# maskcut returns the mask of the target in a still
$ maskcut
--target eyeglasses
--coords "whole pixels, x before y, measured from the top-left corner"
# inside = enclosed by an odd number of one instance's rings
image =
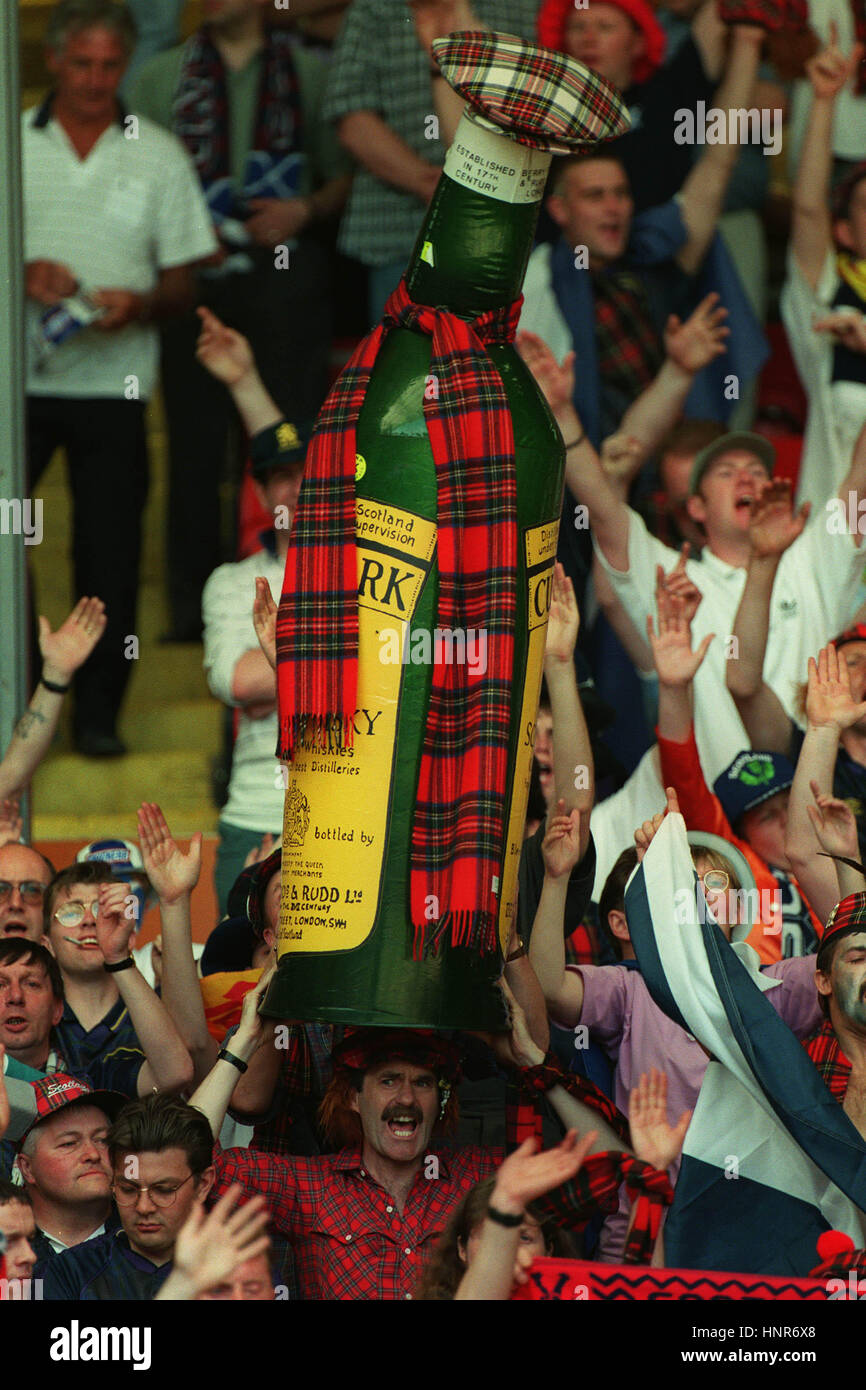
[[[112,1190],[118,1205],[130,1206],[135,1204],[142,1193],[148,1192],[155,1207],[163,1209],[173,1204],[180,1189],[196,1175],[190,1174],[188,1178],[172,1186],[161,1184],[141,1185],[121,1179],[115,1180],[112,1184]]]
[[[70,901],[54,913],[54,919],[64,927],[75,927],[81,924],[87,914],[88,905],[79,901]],[[99,900],[94,900],[89,905],[90,912],[94,919],[98,917]]]
[[[725,871],[717,870],[711,870],[702,875],[698,875],[699,881],[701,881],[706,891],[713,892],[723,892],[728,888],[730,881],[729,875]]]
[[[28,880],[22,881],[10,881],[0,880],[0,903],[5,902],[11,895],[14,889],[18,889],[21,899],[26,903],[34,905],[39,904],[43,901],[45,886],[37,881]]]

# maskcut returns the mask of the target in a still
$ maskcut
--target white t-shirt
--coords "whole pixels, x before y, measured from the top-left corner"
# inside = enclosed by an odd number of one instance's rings
[[[573,342],[571,332],[560,310],[552,285],[551,259],[553,247],[548,243],[542,243],[534,249],[529,259],[523,286],[524,301],[517,331],[534,333],[546,342],[558,361],[562,361],[566,354],[579,346]]]
[[[832,381],[834,339],[830,334],[814,332],[812,324],[815,317],[828,311],[841,284],[834,253],[829,250],[814,291],[803,275],[793,252],[789,249],[786,278],[781,297],[781,312],[792,354],[808,400],[808,412],[797,492],[797,502],[810,501],[814,511],[825,509],[827,499],[834,496],[850,468],[854,444],[866,418],[866,387],[856,382]]]
[[[256,576],[266,577],[276,603],[280,602],[285,562],[262,549],[243,561],[221,565],[209,576],[203,592],[204,665],[211,693],[225,704],[236,707],[240,704],[231,692],[234,667],[244,653],[259,646],[252,618]],[[276,712],[256,720],[239,713],[228,799],[220,815],[228,824],[259,833],[281,834],[285,792],[279,777],[280,765],[275,756],[278,733],[278,717]]]
[[[218,249],[211,221],[193,165],[177,139],[144,117],[127,118],[138,125],[114,123],[103,133],[85,160],[80,159],[61,125],[50,117],[44,125],[35,124],[44,108],[31,108],[22,116],[22,150],[25,262],[47,258],[69,267],[83,290],[122,289],[146,294],[157,286],[159,271],[197,261]],[[45,396],[147,399],[156,385],[159,347],[156,327],[135,322],[113,333],[85,327],[41,359],[36,349],[43,306],[26,300],[28,394]]]
[[[792,718],[798,718],[795,703],[797,686],[806,680],[808,658],[847,625],[853,615],[866,552],[854,546],[852,536],[828,533],[826,512],[819,513],[781,558],[772,595],[764,677]],[[695,678],[695,735],[706,780],[710,785],[739,752],[750,747],[748,736],[725,684],[727,643],[745,584],[746,568],[731,566],[705,548],[701,560],[685,562],[687,573],[704,595],[691,627],[695,646],[710,632],[716,635]],[[678,561],[678,553],[651,535],[641,517],[629,509],[628,571],[616,571],[607,563],[596,541],[595,549],[628,616],[640,631],[645,633],[647,615],[655,617],[655,566],[660,563],[668,573]]]

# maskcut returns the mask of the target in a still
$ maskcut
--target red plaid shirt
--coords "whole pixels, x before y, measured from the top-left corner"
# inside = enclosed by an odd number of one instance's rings
[[[426,1156],[400,1213],[393,1199],[363,1168],[359,1149],[346,1148],[336,1154],[308,1158],[257,1153],[239,1148],[216,1154],[215,1196],[237,1182],[251,1195],[262,1192],[267,1198],[274,1227],[292,1242],[299,1295],[304,1300],[397,1300],[410,1298],[422,1270],[446,1224],[462,1198],[478,1182],[489,1176],[504,1157],[504,1151],[469,1146],[456,1150],[442,1150]],[[424,1177],[435,1158],[438,1171],[437,1177]]]

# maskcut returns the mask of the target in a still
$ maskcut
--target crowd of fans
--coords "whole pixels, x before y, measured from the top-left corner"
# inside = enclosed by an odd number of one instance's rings
[[[832,1039],[851,1079],[830,1091],[866,1141],[866,884],[866,590],[860,519],[866,492],[866,162],[866,98],[855,14],[823,0],[800,7],[771,0],[317,0],[203,0],[204,25],[181,42],[181,0],[60,0],[45,35],[52,90],[22,117],[29,489],[62,445],[69,465],[76,591],[84,596],[58,631],[39,619],[40,679],[0,764],[0,1222],[8,1281],[39,1279],[45,1299],[508,1299],[537,1255],[664,1264],[664,1220],[709,1059],[702,1045],[657,1006],[631,943],[625,888],[668,812],[683,814],[700,889],[724,937],[756,952],[772,1006],[818,1065]],[[566,486],[552,593],[518,907],[503,970],[511,1033],[470,1037],[267,1021],[256,1012],[274,967],[284,789],[278,772],[275,616],[313,422],[326,394],[336,341],[371,327],[400,279],[439,177],[460,104],[430,67],[433,37],[487,27],[555,48],[597,70],[624,98],[633,126],[621,139],[553,162],[515,342],[566,442]],[[86,758],[122,755],[117,722],[130,669],[123,644],[135,627],[142,510],[148,486],[146,403],[162,389],[171,468],[167,552],[172,641],[201,641],[212,695],[238,714],[215,873],[220,916],[197,959],[189,903],[201,873],[201,835],[182,849],[155,802],[139,808],[139,843],[97,841],[60,871],[22,838],[16,800],[51,747],[66,692],[74,686],[74,742]],[[259,545],[228,544],[220,512],[226,488],[263,522]],[[135,951],[143,900],[159,902],[160,949]],[[846,927],[821,948],[826,923],[842,898]]]

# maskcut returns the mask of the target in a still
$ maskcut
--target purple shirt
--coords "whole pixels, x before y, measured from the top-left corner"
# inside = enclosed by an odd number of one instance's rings
[[[700,1045],[656,1006],[639,971],[621,966],[567,966],[581,974],[585,991],[580,1020],[614,1063],[614,1101],[623,1114],[629,1115],[629,1094],[642,1075],[653,1067],[666,1073],[668,1080],[668,1122],[674,1125],[685,1109],[694,1109],[708,1060]],[[764,995],[797,1038],[806,1038],[822,1021],[815,981],[815,956],[783,959],[763,969],[763,974],[783,982]],[[622,1262],[630,1203],[622,1187],[619,1211],[605,1220],[600,1239],[600,1258],[606,1262]],[[674,1183],[680,1160],[668,1170]]]

